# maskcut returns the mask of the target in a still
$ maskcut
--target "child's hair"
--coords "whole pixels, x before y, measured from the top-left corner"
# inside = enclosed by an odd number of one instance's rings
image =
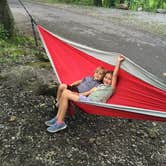
[[[113,71],[109,70],[104,73],[106,74],[104,75],[109,74],[113,75]]]
[[[102,72],[103,76],[106,74],[106,69],[104,67],[100,66],[96,68],[95,71],[95,72],[100,71]]]

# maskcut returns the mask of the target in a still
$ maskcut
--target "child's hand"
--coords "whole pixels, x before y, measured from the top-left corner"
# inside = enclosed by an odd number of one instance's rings
[[[125,59],[123,55],[119,55],[118,57],[118,61],[121,62]]]

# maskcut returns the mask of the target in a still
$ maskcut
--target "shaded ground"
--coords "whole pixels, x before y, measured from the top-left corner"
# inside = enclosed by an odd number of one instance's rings
[[[37,77],[30,72],[28,73],[23,73],[24,82],[18,81],[18,77],[21,81],[22,79],[15,75],[11,76],[12,75],[11,71],[18,69],[23,66],[25,66],[25,62],[38,61],[33,57],[22,57],[17,63],[3,64],[0,67],[0,77],[4,72],[8,72],[11,77],[4,79],[0,78],[0,162],[2,166],[16,166],[20,165],[27,166],[47,166],[58,165],[71,166],[79,165],[86,166],[105,166],[109,165],[116,166],[166,166],[166,123],[130,120],[97,116],[86,114],[79,110],[78,109],[74,117],[67,116],[66,121],[68,128],[61,132],[54,134],[50,134],[46,132],[46,128],[44,122],[54,116],[56,112],[54,105],[54,98],[51,96],[46,96],[35,94],[31,89],[26,89],[25,82],[31,83],[37,79],[43,79]],[[105,40],[111,41],[107,33],[107,34],[93,30],[88,27],[76,26],[70,19],[69,23],[71,28],[78,28],[79,33],[71,31],[66,31],[66,21],[62,20],[62,16],[57,16],[57,18],[61,24],[57,25],[56,31],[63,35],[73,39],[73,35],[77,35],[81,36],[81,42],[86,42],[92,46],[101,46],[98,48],[109,48],[109,45]],[[64,13],[59,11],[65,11],[63,16],[66,17],[65,12],[72,10],[76,14],[68,18],[76,20],[82,18],[79,12],[85,12],[86,19],[94,13],[87,13],[91,9],[71,7],[61,5],[55,10],[58,10],[60,15]],[[161,52],[165,50],[164,46],[165,36],[154,35],[155,39],[158,39],[158,42],[148,39],[147,43],[156,43],[152,48],[161,50]],[[159,63],[165,68],[165,54],[159,55],[160,62],[155,63],[155,70],[161,78],[164,78],[162,74],[157,71],[165,71],[156,65]],[[54,10],[50,6],[36,5],[40,8],[36,8],[36,16],[39,11],[45,13],[44,9],[47,9],[49,19],[54,18],[52,10],[49,14],[48,8]],[[94,40],[99,33],[102,33],[101,38],[97,40],[92,41],[91,37],[94,36]],[[53,25],[47,24],[47,20],[42,20],[48,27],[53,29]],[[104,13],[106,10],[91,8],[96,12],[100,11]],[[14,8],[13,10],[17,13],[22,13],[21,9]],[[47,75],[47,72],[43,72],[43,69],[39,69],[43,74]],[[99,44],[103,38],[104,43],[103,45],[99,45]],[[32,4],[30,9],[34,11],[33,7],[37,6]],[[25,18],[20,14],[19,19]],[[78,19],[73,17],[79,15]],[[135,41],[140,37],[139,34]],[[75,41],[80,40],[77,37]],[[30,6],[30,2],[26,4]],[[21,23],[20,27],[24,27]],[[106,27],[106,31],[110,31]],[[152,59],[156,55],[152,55]],[[125,46],[129,43],[124,43]],[[145,60],[146,66],[148,64]],[[138,49],[142,48],[141,45]],[[89,32],[87,36],[85,35]],[[116,42],[114,42],[116,47]],[[25,75],[30,75],[26,77]]]

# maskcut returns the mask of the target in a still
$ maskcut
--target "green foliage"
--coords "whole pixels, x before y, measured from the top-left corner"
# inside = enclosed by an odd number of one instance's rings
[[[130,9],[135,10],[139,9],[137,8],[139,7],[143,7],[141,8],[145,11],[156,11],[157,8],[161,8],[166,9],[166,0],[130,0]],[[129,3],[129,0],[126,0],[127,3]]]
[[[1,28],[0,32],[1,30],[1,38],[4,37],[4,33],[6,37],[12,37],[12,36],[14,32],[14,20],[8,4],[8,1],[6,0],[0,0],[0,24],[2,24],[3,24],[3,27],[0,25],[1,26],[0,30]],[[2,36],[2,30],[3,29],[7,30],[5,31],[3,31],[4,32]]]
[[[131,10],[136,10],[140,7],[143,9],[141,10],[148,11],[156,11],[157,7],[158,8],[166,9],[166,0],[102,0],[102,6],[105,7],[113,7],[117,6],[122,2],[123,2],[128,5]],[[95,4],[97,0],[41,0],[39,1],[54,3],[63,3],[85,5],[95,5]]]
[[[0,24],[0,39],[4,39],[4,40],[8,39],[9,35],[8,31],[5,29],[3,24]]]
[[[55,2],[62,3],[74,4],[87,5],[93,5],[93,0],[48,0],[48,2],[53,3],[57,3]]]
[[[8,61],[15,62],[19,59],[20,56],[25,56],[31,54],[35,54],[36,52],[36,50],[32,49],[34,45],[33,39],[29,37],[24,36],[19,34],[14,34],[16,35],[11,38],[7,38],[2,35],[1,36],[3,37],[0,37],[0,63],[4,63]],[[0,34],[3,34],[2,31],[0,31]]]
[[[110,0],[103,0],[103,7],[110,7]]]
[[[73,1],[75,4],[84,5],[93,5],[93,0],[73,0]]]

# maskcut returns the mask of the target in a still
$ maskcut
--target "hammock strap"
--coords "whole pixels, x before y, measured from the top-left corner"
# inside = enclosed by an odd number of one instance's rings
[[[37,35],[35,29],[35,25],[37,25],[36,21],[34,19],[30,13],[22,2],[21,0],[18,0],[23,8],[24,8],[29,17],[30,17],[32,29],[33,35],[35,42],[36,47],[38,47]]]

